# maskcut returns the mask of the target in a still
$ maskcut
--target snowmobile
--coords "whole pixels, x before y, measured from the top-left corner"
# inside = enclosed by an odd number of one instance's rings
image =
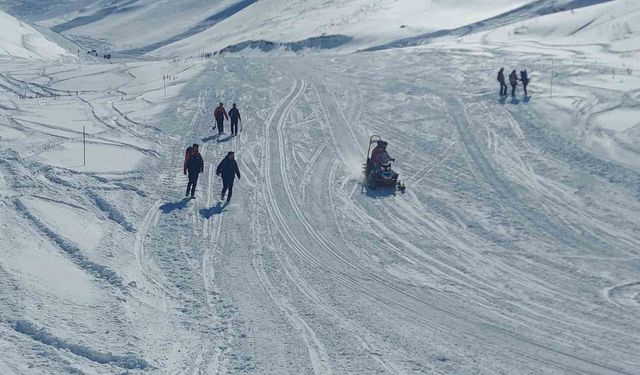
[[[376,144],[382,140],[381,136],[377,135],[372,135],[369,140],[366,163],[363,165],[364,169],[363,173],[365,174],[364,185],[374,190],[378,188],[393,188],[403,192],[405,191],[405,184],[398,180],[399,174],[394,171],[391,166],[393,159],[392,159],[381,165],[374,165],[371,155],[372,149],[372,145]]]

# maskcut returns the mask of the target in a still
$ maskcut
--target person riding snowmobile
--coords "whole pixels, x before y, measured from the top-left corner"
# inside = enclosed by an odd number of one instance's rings
[[[373,150],[371,154],[371,160],[374,166],[377,167],[387,164],[391,161],[395,161],[395,159],[391,158],[386,150],[387,142],[382,141],[378,141],[377,146]]]

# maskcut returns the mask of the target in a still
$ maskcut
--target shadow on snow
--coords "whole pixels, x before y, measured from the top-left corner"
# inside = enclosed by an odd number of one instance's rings
[[[225,211],[225,209],[227,205],[227,203],[223,204],[219,201],[215,206],[208,208],[204,208],[199,211],[202,217],[206,219],[208,219],[215,215],[218,215]]]
[[[361,194],[373,198],[382,198],[396,196],[397,194],[397,189],[394,187],[379,187],[374,189],[366,186],[362,186]]]
[[[165,203],[158,208],[164,213],[167,214],[177,210],[181,210],[187,207],[187,203],[189,202],[189,198],[185,198],[178,202]]]
[[[205,143],[209,142],[210,141],[214,140],[219,137],[219,134],[217,134],[204,138],[202,138],[202,142]]]
[[[233,138],[234,137],[232,133],[231,135],[226,136],[225,138],[221,138],[217,140],[218,143],[222,143],[227,142]]]

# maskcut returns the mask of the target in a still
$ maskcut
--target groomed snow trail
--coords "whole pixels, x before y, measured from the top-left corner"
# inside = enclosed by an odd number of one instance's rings
[[[11,214],[0,216],[0,227],[12,248],[29,250],[23,255],[13,251],[0,259],[0,289],[22,291],[28,299],[0,293],[0,301],[8,307],[0,311],[0,347],[10,360],[0,359],[0,371],[47,374],[47,370],[91,373],[254,374],[636,374],[638,369],[640,293],[639,169],[601,158],[584,148],[556,120],[571,115],[535,94],[529,102],[502,103],[489,88],[494,71],[476,71],[480,57],[469,52],[427,48],[346,56],[222,57],[200,61],[145,62],[108,66],[71,66],[19,74],[21,68],[0,76],[10,95],[61,92],[69,96],[49,101],[51,118],[74,107],[67,120],[90,121],[91,144],[118,150],[109,154],[133,165],[121,170],[93,159],[96,171],[69,164],[64,147],[77,143],[79,130],[33,114],[39,106],[32,101],[6,102],[4,136],[18,131],[47,140],[0,151],[0,206]],[[360,173],[371,134],[382,134],[408,191],[404,194],[363,188]],[[54,309],[38,305],[46,293],[16,277],[33,271],[22,258],[37,255],[67,276],[46,275],[62,285],[53,291],[63,301],[74,301]],[[214,170],[227,151],[235,151],[242,175],[230,204],[218,201],[221,183]],[[238,137],[214,135],[212,112],[219,101],[238,104],[243,117],[242,130]],[[187,178],[181,173],[184,150],[197,142],[206,163],[193,201],[183,198]],[[157,78],[170,68],[179,76],[191,74],[170,86],[167,100]],[[595,91],[601,100],[636,100],[625,94]],[[93,91],[84,80],[118,82],[117,86]],[[60,225],[56,216],[82,224],[81,233]],[[577,69],[575,65],[558,67],[559,75]],[[21,352],[29,353],[29,362],[16,359]],[[494,65],[512,56],[494,56]],[[442,60],[457,69],[443,69]]]
[[[534,104],[505,107],[490,95],[459,92],[460,78],[430,66],[439,58],[463,59],[457,53],[440,56],[406,55],[407,62],[393,73],[386,70],[395,59],[391,54],[359,55],[328,60],[312,58],[223,58],[184,91],[184,98],[198,97],[194,117],[186,120],[171,119],[179,133],[189,133],[169,153],[173,162],[159,165],[159,174],[177,173],[185,145],[202,140],[206,165],[196,200],[178,204],[184,187],[180,178],[171,179],[159,202],[177,209],[159,213],[156,203],[145,247],[144,267],[154,267],[155,272],[144,271],[162,293],[202,327],[202,348],[188,352],[199,360],[178,372],[249,373],[458,373],[633,374],[639,364],[634,354],[640,343],[640,334],[633,323],[637,316],[637,282],[616,284],[606,260],[637,265],[639,239],[632,220],[637,201],[631,185],[614,183],[576,167],[571,157],[544,150],[558,135]],[[398,169],[409,186],[406,195],[362,189],[359,173],[369,134],[382,134],[388,141]],[[239,138],[212,138],[211,111],[218,101],[238,102],[245,118]],[[220,185],[212,170],[230,149],[235,151],[243,174],[229,206],[217,202]],[[617,193],[597,194],[598,204],[585,204],[591,194],[584,191]],[[637,172],[614,166],[620,172],[638,176]]]

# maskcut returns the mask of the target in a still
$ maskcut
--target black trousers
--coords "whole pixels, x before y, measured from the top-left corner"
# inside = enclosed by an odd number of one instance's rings
[[[227,200],[230,200],[232,196],[234,180],[224,180],[223,178],[223,187],[221,195],[223,198],[225,194],[228,190]]]
[[[216,119],[217,127],[219,135],[220,133],[221,135],[224,131],[224,122],[223,124],[224,119]]]
[[[528,96],[527,88],[528,84],[528,82],[523,82],[523,85],[525,96]]]
[[[515,93],[517,85],[518,84],[513,85],[515,84],[510,85],[512,86],[512,92],[511,96],[514,97],[515,97]]]
[[[501,82],[500,83],[500,95],[502,96],[506,96],[507,94],[508,87],[505,83]]]
[[[188,178],[189,179],[186,192],[186,195],[191,195],[193,198],[198,181],[199,173],[195,173],[193,174],[189,173]]]
[[[238,119],[231,119],[231,130],[232,134],[237,135],[238,131]]]

